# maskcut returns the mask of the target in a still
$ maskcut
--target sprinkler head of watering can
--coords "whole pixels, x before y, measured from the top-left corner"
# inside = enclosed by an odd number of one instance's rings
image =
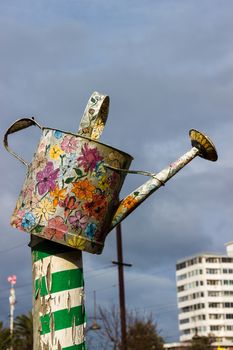
[[[189,132],[189,134],[191,141],[192,146],[197,148],[199,150],[199,154],[198,155],[203,158],[212,161],[216,161],[218,158],[217,152],[215,147],[213,143],[209,137],[199,131],[195,130],[196,129],[191,129]]]

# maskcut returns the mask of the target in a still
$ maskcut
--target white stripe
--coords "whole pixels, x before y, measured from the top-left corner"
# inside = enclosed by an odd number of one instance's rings
[[[60,343],[61,348],[70,347],[68,346],[78,345],[84,342],[84,332],[85,324],[81,325],[64,329],[58,331],[54,331],[53,342],[52,344],[51,337],[51,333],[46,333],[48,334],[41,335],[41,346],[43,350],[46,347],[47,350],[57,350]],[[48,347],[45,346],[47,345]]]
[[[48,313],[53,313],[60,310],[69,309],[77,306],[84,305],[84,289],[85,288],[82,287],[69,290],[54,293],[41,297],[41,303],[43,306],[43,314],[40,315],[43,316]]]
[[[51,273],[54,273],[67,270],[76,269],[82,267],[82,261],[76,257],[79,255],[75,252],[69,252],[69,255],[66,251],[66,253],[56,254],[58,255],[52,255],[39,260],[34,263],[34,266],[35,280],[42,277],[47,275],[48,270],[48,266],[50,269]]]

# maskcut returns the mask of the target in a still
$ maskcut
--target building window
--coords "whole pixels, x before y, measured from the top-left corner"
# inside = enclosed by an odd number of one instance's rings
[[[224,257],[221,259],[223,263],[229,263],[233,262],[233,259],[229,257]]]
[[[207,285],[221,285],[221,282],[223,281],[219,280],[207,280]]]
[[[226,319],[233,319],[233,314],[226,314]]]
[[[212,297],[216,297],[221,295],[221,292],[219,291],[208,291],[208,296]]]
[[[220,273],[220,269],[217,269],[207,268],[206,271],[207,274],[219,274]]]
[[[183,262],[176,265],[176,270],[178,270],[182,269],[186,267],[186,262]]]
[[[210,331],[219,331],[221,329],[220,326],[216,325],[211,325],[210,327]]]
[[[179,276],[177,276],[177,281],[182,280],[187,278],[187,274],[183,274]]]
[[[223,281],[224,285],[233,285],[233,280],[225,280]]]
[[[220,308],[221,307],[221,303],[216,303],[212,302],[210,303],[209,304],[209,308]]]
[[[221,314],[209,314],[209,319],[222,319],[223,317],[223,315]]]
[[[218,263],[219,262],[219,258],[215,257],[208,257],[207,259],[206,257],[206,262],[209,263]]]
[[[185,318],[187,319],[181,319],[179,323],[182,324],[190,323],[188,322],[190,321],[189,318]]]
[[[226,302],[228,303],[223,303],[223,307],[228,308],[233,308],[233,303],[231,302]]]

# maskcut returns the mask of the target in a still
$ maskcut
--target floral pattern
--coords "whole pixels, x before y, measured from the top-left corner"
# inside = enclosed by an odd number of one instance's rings
[[[42,137],[38,147],[38,151],[35,155],[30,166],[23,188],[17,202],[11,223],[15,227],[21,230],[26,231],[44,238],[76,248],[94,253],[101,253],[106,235],[110,229],[111,222],[118,205],[118,195],[124,179],[125,174],[107,168],[104,164],[117,165],[125,168],[129,167],[132,158],[124,153],[87,138],[58,130],[44,128]]]

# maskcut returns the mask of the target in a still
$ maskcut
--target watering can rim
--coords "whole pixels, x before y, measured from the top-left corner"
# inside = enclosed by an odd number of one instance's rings
[[[49,127],[43,127],[45,126],[41,127],[42,130],[46,129],[48,130],[59,131],[65,134],[68,134],[76,137],[79,138],[85,139],[92,142],[100,145],[118,152],[128,157],[132,160],[135,158],[130,155],[130,154],[115,147],[110,146],[112,145],[106,144],[101,142],[96,140],[97,139],[90,138],[82,135],[76,134],[70,131],[63,131],[65,130]]]

